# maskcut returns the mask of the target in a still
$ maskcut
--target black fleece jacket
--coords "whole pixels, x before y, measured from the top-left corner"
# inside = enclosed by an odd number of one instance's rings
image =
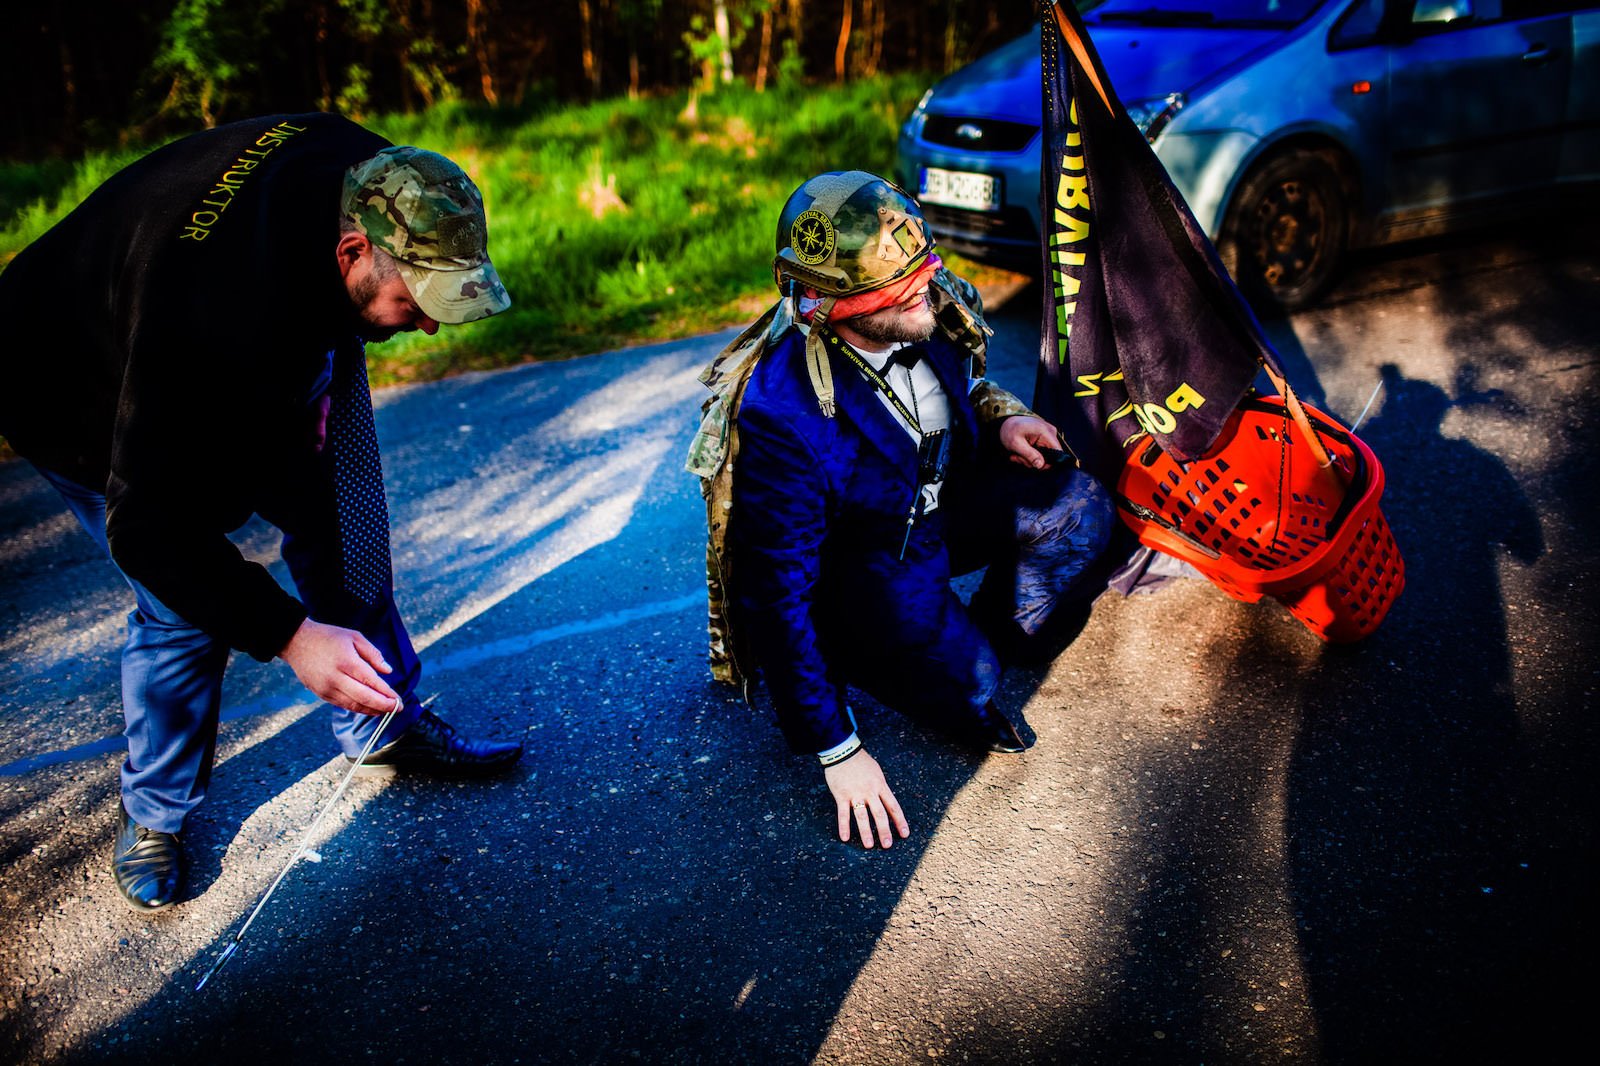
[[[307,613],[261,566],[246,561],[225,537],[284,488],[321,496],[317,506],[332,507],[331,489],[320,483],[299,485],[312,464],[307,400],[332,348],[355,342],[358,322],[337,267],[338,209],[344,170],[389,145],[387,141],[336,115],[278,115],[236,123],[173,142],[118,172],[0,273],[0,315],[12,337],[0,350],[0,433],[29,460],[91,488],[105,488],[110,549],[117,564],[183,617],[230,645],[265,661],[283,648]]]

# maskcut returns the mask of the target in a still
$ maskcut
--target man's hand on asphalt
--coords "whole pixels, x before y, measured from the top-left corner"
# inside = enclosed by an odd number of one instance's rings
[[[294,671],[302,684],[320,698],[339,707],[361,714],[381,715],[401,707],[400,697],[377,674],[391,672],[380,651],[358,631],[320,623],[307,617],[279,655]]]
[[[851,824],[853,815],[864,848],[874,848],[874,823],[878,840],[885,849],[892,846],[891,818],[893,829],[902,838],[909,837],[909,825],[878,764],[866,751],[862,750],[848,759],[824,769],[825,778],[836,803],[839,838],[847,843],[851,836]]]
[[[1062,445],[1056,428],[1041,418],[1028,415],[1015,415],[1004,419],[999,426],[999,439],[1012,461],[1034,469],[1045,469],[1049,464],[1037,449],[1041,446],[1062,451]]]

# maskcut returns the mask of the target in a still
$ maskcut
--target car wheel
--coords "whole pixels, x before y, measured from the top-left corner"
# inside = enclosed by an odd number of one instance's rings
[[[1344,255],[1349,221],[1340,176],[1324,155],[1299,151],[1274,157],[1252,171],[1232,200],[1219,249],[1225,264],[1252,305],[1264,312],[1296,310],[1313,302],[1330,283]]]

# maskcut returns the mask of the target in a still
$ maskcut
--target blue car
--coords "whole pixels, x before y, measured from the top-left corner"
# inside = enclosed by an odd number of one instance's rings
[[[1600,179],[1600,0],[1103,0],[1082,15],[1113,85],[1247,295],[1263,310],[1299,308],[1326,290],[1348,249],[1432,234],[1547,199],[1552,188]],[[1037,273],[1039,267],[1040,60],[1037,29],[942,80],[924,96],[900,131],[897,171],[901,184],[918,195],[941,242],[964,255]]]

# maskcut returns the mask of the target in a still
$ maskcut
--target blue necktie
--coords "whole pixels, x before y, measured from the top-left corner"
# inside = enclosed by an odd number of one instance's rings
[[[388,517],[363,344],[359,340],[339,349],[335,355],[328,424],[328,446],[332,453],[341,559],[343,589],[363,603],[374,606],[387,594],[392,580]]]

